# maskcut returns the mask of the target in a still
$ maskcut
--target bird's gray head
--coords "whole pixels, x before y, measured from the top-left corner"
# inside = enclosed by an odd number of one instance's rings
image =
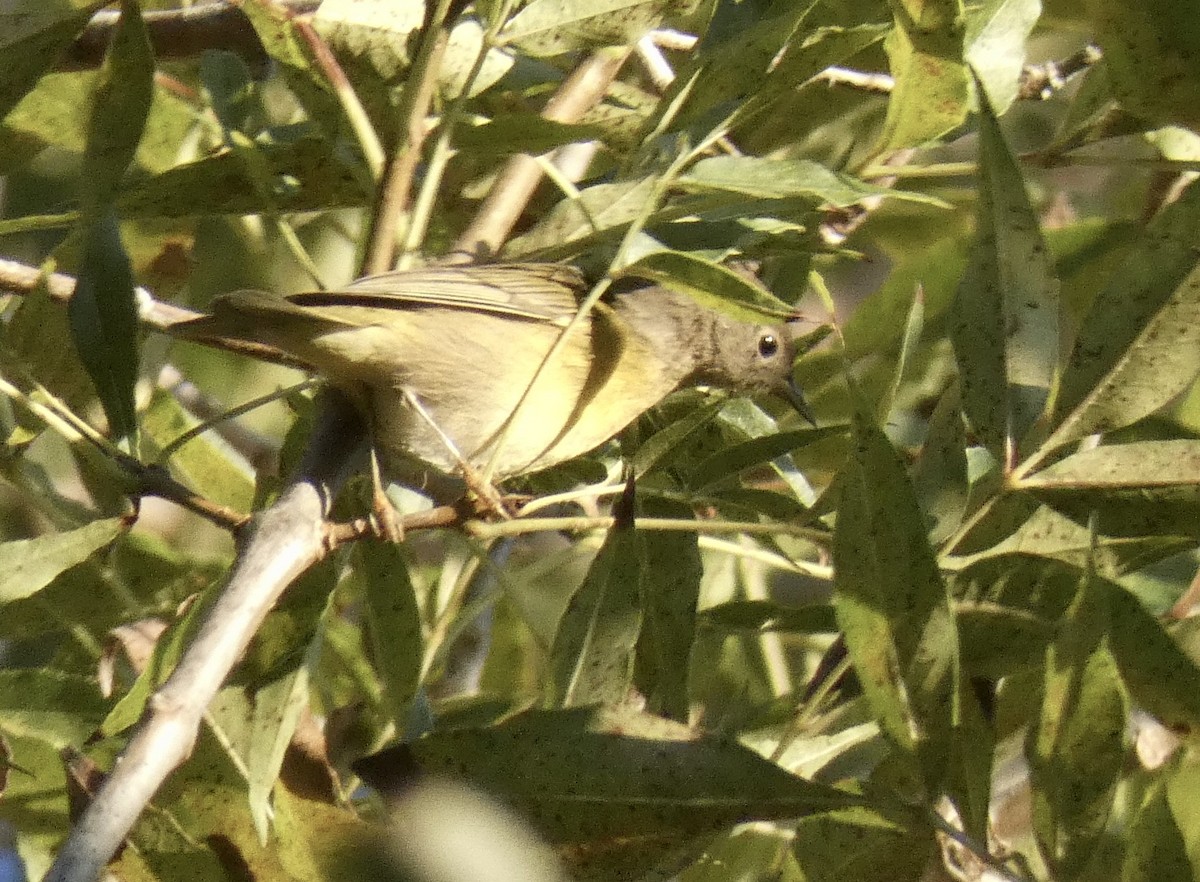
[[[685,294],[654,286],[622,294],[617,308],[643,335],[661,345],[668,339],[683,369],[679,385],[713,385],[746,394],[773,393],[789,401],[811,422],[811,413],[794,381],[792,369],[795,358],[794,333],[787,322],[757,324],[738,319],[701,305]]]

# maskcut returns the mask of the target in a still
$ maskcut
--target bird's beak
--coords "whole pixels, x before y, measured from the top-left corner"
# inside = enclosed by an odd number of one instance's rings
[[[801,416],[815,428],[817,424],[815,416],[802,391],[793,376],[784,385],[782,391],[783,396],[787,399]]]

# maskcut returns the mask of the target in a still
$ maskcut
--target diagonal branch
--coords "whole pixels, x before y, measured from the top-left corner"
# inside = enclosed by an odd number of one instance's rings
[[[327,396],[299,471],[279,500],[254,518],[233,571],[197,635],[166,682],[151,699],[141,723],[102,787],[76,824],[47,875],[46,882],[91,882],[99,877],[167,776],[187,758],[193,747],[204,712],[247,647],[260,623],[289,584],[326,553],[325,519],[332,496],[344,480],[351,460],[364,438],[364,427],[354,407],[342,395]]]
[[[511,158],[500,171],[493,186],[470,225],[459,237],[452,251],[472,258],[496,253],[505,241],[532,197],[544,173],[538,158],[527,154],[519,154]],[[602,98],[631,51],[631,47],[615,47],[600,50],[587,57],[563,82],[541,113],[544,118],[558,122],[574,123]]]

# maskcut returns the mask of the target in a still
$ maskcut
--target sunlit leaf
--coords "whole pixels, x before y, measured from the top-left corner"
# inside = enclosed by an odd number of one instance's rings
[[[1085,574],[1077,596],[1047,653],[1042,702],[1036,726],[1030,733],[1027,746],[1033,785],[1033,827],[1043,856],[1056,875],[1073,879],[1091,858],[1108,821],[1117,782],[1126,755],[1125,734],[1129,702],[1121,685],[1115,660],[1103,637],[1113,618],[1108,593],[1095,579]]]
[[[74,530],[50,534],[31,539],[0,543],[0,604],[34,595],[48,585],[62,572],[86,560],[98,550],[109,545],[128,528],[128,523],[119,517],[95,521]]]
[[[885,42],[895,86],[890,96],[887,119],[876,149],[878,153],[918,145],[943,135],[963,122],[968,110],[968,73],[963,57],[964,18],[962,0],[891,0],[896,25]]]
[[[996,459],[1005,463],[1045,407],[1059,364],[1059,319],[1058,286],[1019,168],[1003,137],[997,121],[981,91],[980,102],[980,193],[976,243],[969,266],[958,288],[951,316],[951,336],[960,370],[963,407],[973,427]]]
[[[901,461],[883,433],[871,426],[860,425],[856,432],[854,454],[844,474],[833,548],[835,571],[835,608],[858,676],[883,731],[902,753],[909,773],[931,792],[939,791],[949,758],[951,731],[956,718],[959,675],[958,638],[947,592],[928,542],[918,503]]]

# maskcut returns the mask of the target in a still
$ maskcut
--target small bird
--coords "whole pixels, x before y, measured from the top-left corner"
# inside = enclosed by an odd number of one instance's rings
[[[309,366],[352,397],[368,417],[376,453],[385,472],[411,475],[413,460],[446,474],[477,472],[494,481],[541,470],[586,453],[615,435],[678,387],[712,385],[748,394],[771,391],[791,401],[811,422],[811,416],[791,374],[795,351],[786,324],[750,324],[704,307],[686,295],[653,285],[618,292],[594,307],[535,381],[540,365],[576,313],[587,286],[579,271],[562,264],[514,264],[442,266],[365,277],[339,290],[279,296],[259,291],[238,291],[214,298],[211,315],[172,326],[171,334],[200,342],[240,341],[275,348],[297,363]]]

